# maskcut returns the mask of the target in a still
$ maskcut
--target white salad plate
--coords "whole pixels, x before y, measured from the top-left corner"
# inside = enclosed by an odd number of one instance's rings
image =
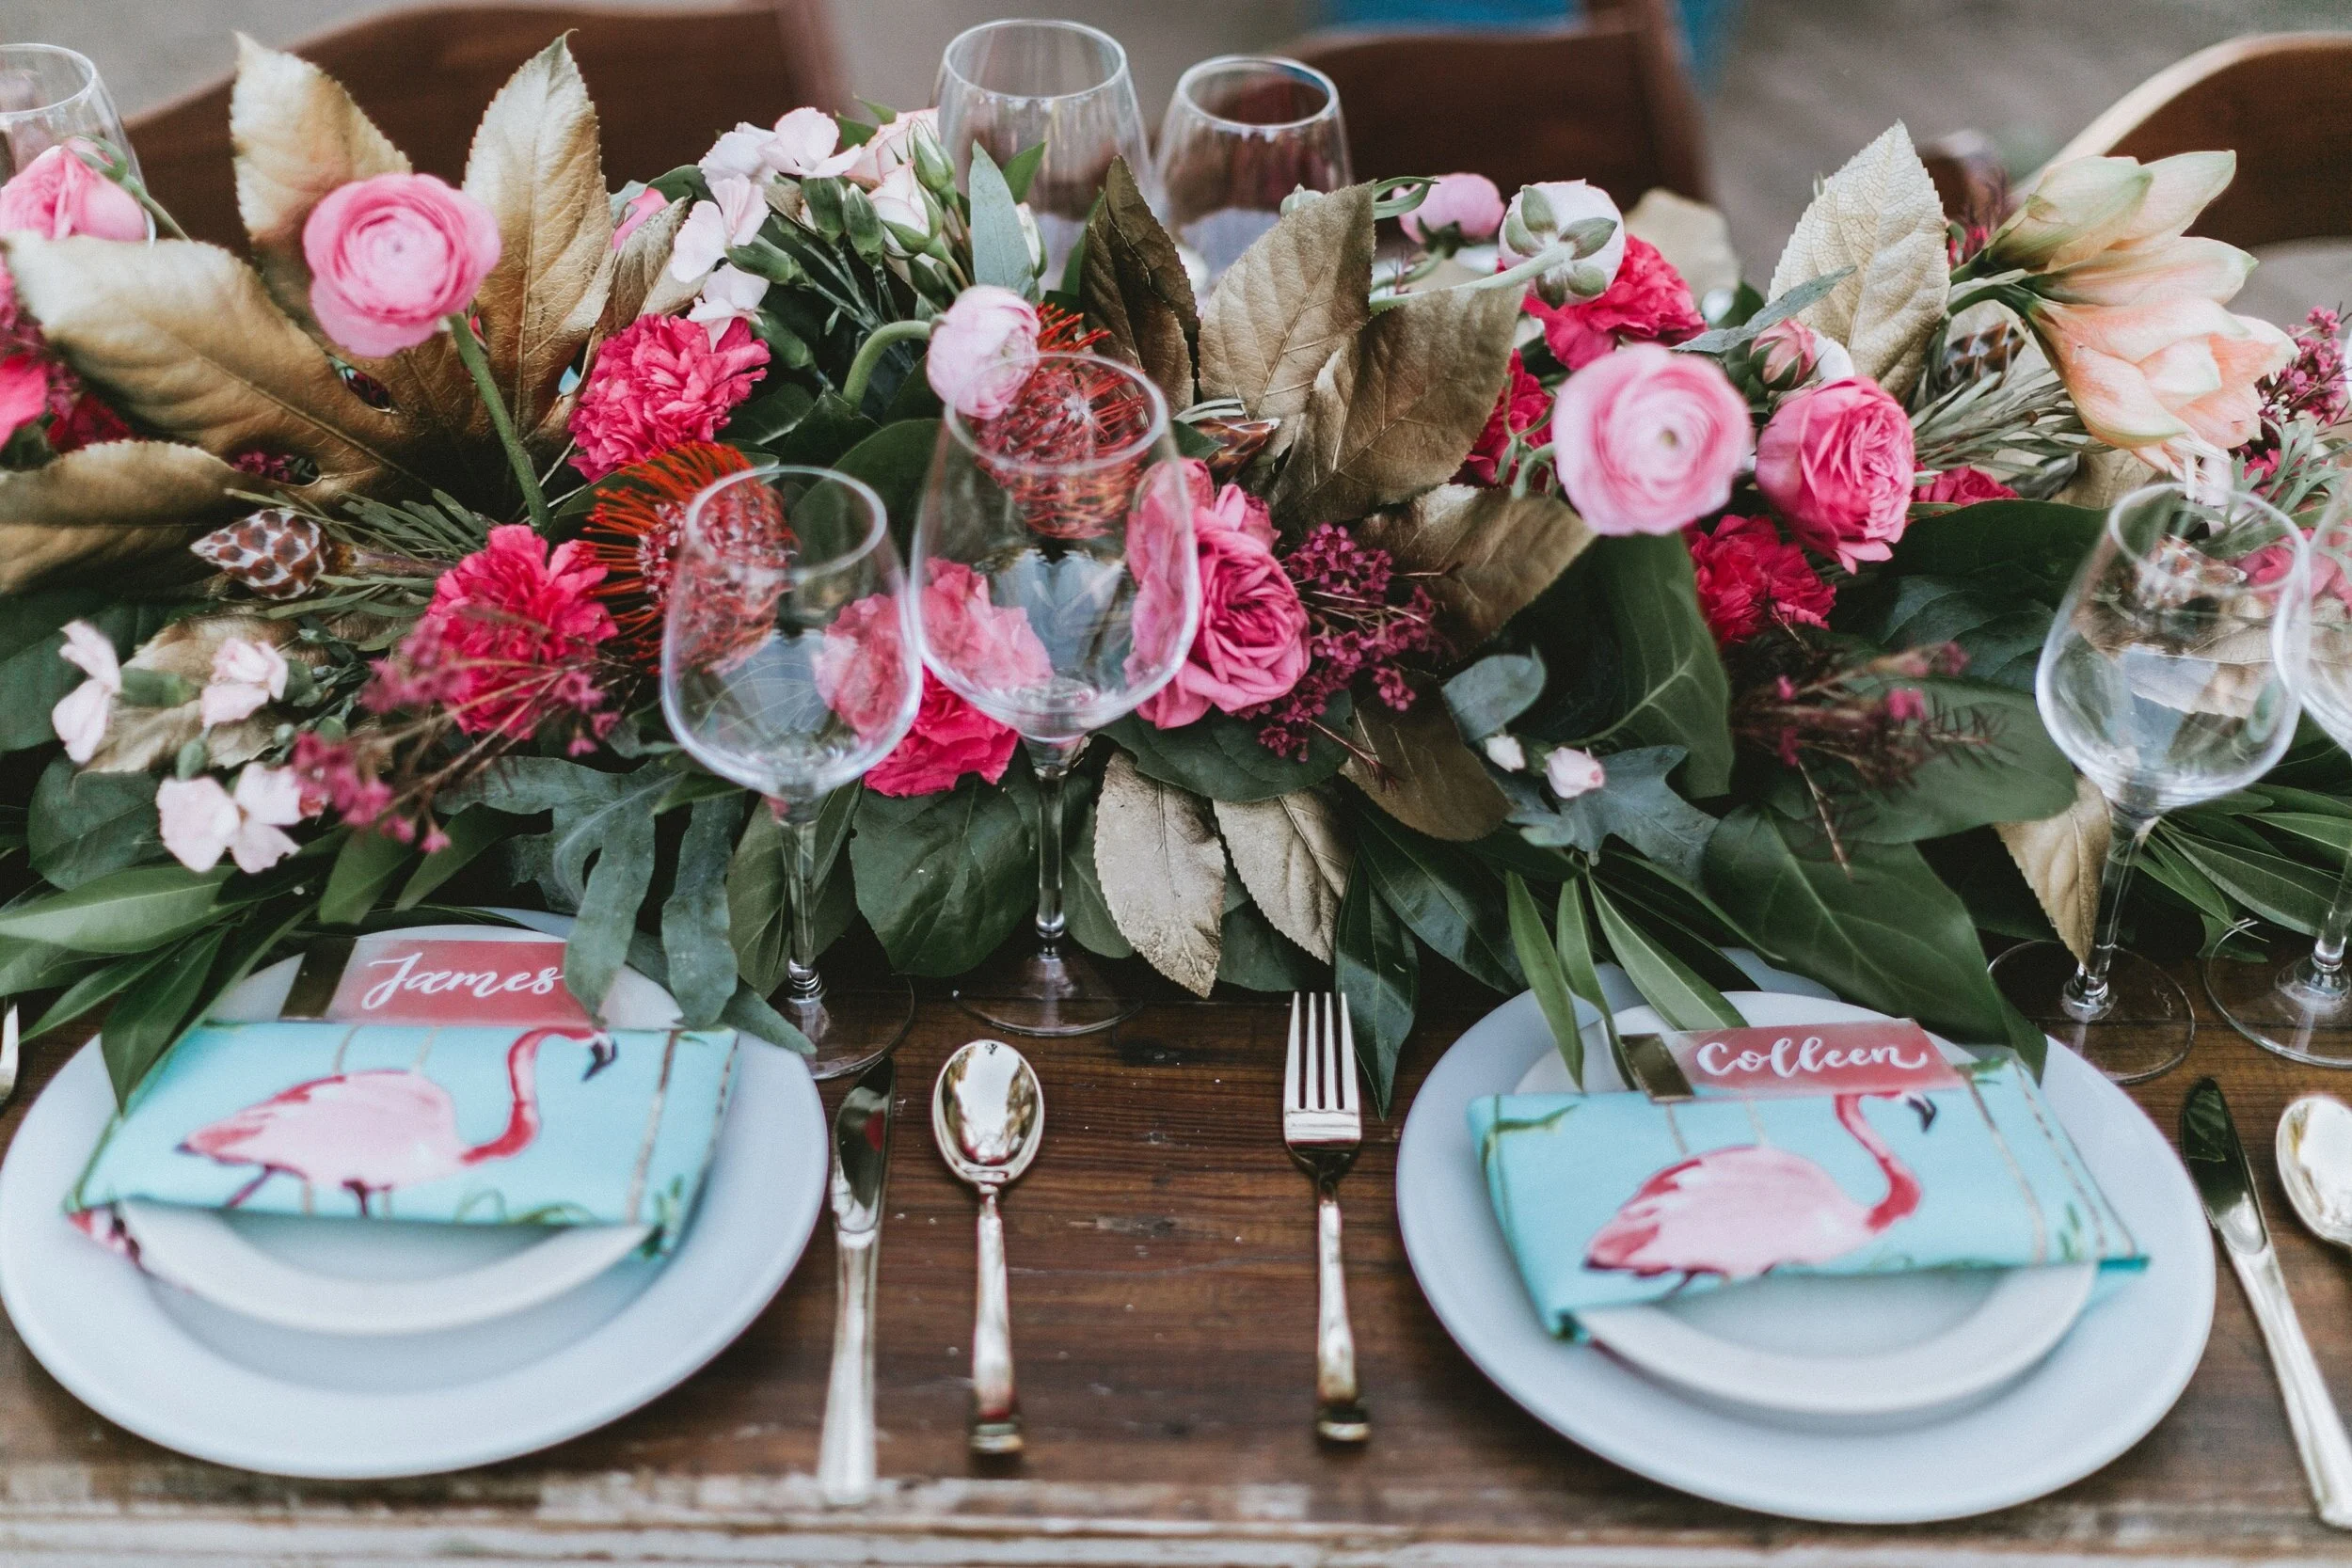
[[[1736,1506],[1798,1518],[1868,1524],[1910,1523],[1979,1514],[2040,1497],[2100,1469],[2142,1437],[2174,1403],[2203,1353],[2216,1288],[2212,1244],[2192,1185],[2163,1135],[2123,1092],[2066,1049],[2052,1043],[2042,1088],[2085,1161],[2151,1260],[2090,1306],[2036,1366],[1947,1415],[1885,1430],[1870,1422],[1816,1423],[1799,1416],[1734,1407],[1660,1380],[1601,1347],[1565,1342],[1548,1332],[1530,1301],[1491,1209],[1466,1115],[1474,1099],[1516,1091],[1540,1059],[1557,1056],[1538,1003],[1525,994],[1499,1007],[1459,1038],[1421,1086],[1401,1136],[1396,1180],[1401,1237],[1423,1291],[1447,1331],[1488,1377],[1538,1418],[1601,1457],[1672,1487]],[[1841,1323],[1798,1330],[1768,1350],[1811,1356],[1860,1325]],[[1820,998],[1820,988],[1735,951],[1730,956],[1765,989]],[[1730,1336],[1735,1290],[1685,1323],[1720,1339]],[[1629,1008],[1641,1000],[1618,970],[1600,966],[1612,1006]],[[1606,1052],[1587,1052],[1592,1086],[1612,1083]]]
[[[625,1259],[534,1307],[454,1328],[375,1337],[313,1333],[260,1321],[169,1284],[85,1237],[60,1211],[115,1107],[95,1040],[62,1068],[28,1111],[0,1167],[0,1298],[26,1348],[66,1388],[107,1419],[191,1456],[266,1473],[328,1479],[385,1478],[451,1470],[527,1453],[589,1431],[641,1406],[685,1379],[735,1339],[766,1307],[800,1258],[823,1205],[829,1160],[824,1117],[815,1085],[799,1056],[745,1036],[728,1110],[694,1218],[667,1259]],[[303,1243],[305,1220],[250,1227],[238,1220],[244,1239],[296,1269],[325,1274],[333,1246]],[[508,1227],[386,1225],[385,1253],[486,1246],[481,1236]],[[478,1250],[458,1259],[465,1268],[495,1263]],[[426,1228],[468,1232],[467,1237],[416,1238]]]
[[[1981,1399],[2031,1369],[2063,1338],[2089,1302],[2099,1270],[2091,1263],[2004,1270],[1940,1270],[1867,1278],[1780,1275],[1659,1303],[1587,1311],[1579,1320],[1595,1341],[1645,1371],[1700,1398],[1815,1423],[1913,1424]],[[1766,991],[1735,991],[1725,997],[1753,1026],[1879,1021],[1887,1016],[1837,1001]],[[1563,1093],[1573,1087],[1561,1056],[1554,1051],[1540,1056],[1515,1086],[1518,1094]],[[1595,1090],[1622,1087],[1597,1021],[1586,1025],[1587,1074]],[[1620,1033],[1658,1032],[1669,1026],[1646,1006],[1615,1014]],[[1949,1060],[1966,1053],[1931,1035]]]

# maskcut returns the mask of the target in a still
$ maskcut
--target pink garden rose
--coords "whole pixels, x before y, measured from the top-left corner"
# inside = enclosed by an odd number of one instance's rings
[[[991,785],[999,783],[1020,740],[1017,732],[987,716],[926,673],[921,704],[913,726],[895,750],[865,776],[865,785],[883,795],[902,797],[930,794],[951,788],[965,773],[976,773]]]
[[[71,141],[43,150],[0,187],[0,231],[28,231],[52,239],[80,234],[122,242],[148,238],[147,216],[135,197],[84,162]]]
[[[1683,279],[1659,251],[1638,237],[1626,236],[1623,260],[1610,287],[1591,300],[1575,300],[1557,308],[1548,306],[1531,290],[1524,309],[1543,322],[1546,342],[1555,357],[1569,371],[1580,370],[1629,341],[1678,343],[1699,335],[1707,327]]]
[[[933,325],[925,364],[928,382],[942,400],[968,419],[993,419],[1005,413],[1036,364],[1041,324],[1038,309],[1019,294],[994,285],[976,285],[964,290]]]
[[[599,349],[569,419],[569,429],[580,446],[571,462],[590,480],[653,458],[683,442],[710,440],[764,373],[770,352],[740,319],[729,320],[715,339],[699,324],[674,316],[644,316],[612,336]]]
[[[868,745],[901,722],[908,654],[902,636],[898,600],[886,594],[876,594],[846,605],[826,629],[815,668],[815,681],[824,702]]]
[[[1555,401],[1552,428],[1556,468],[1569,499],[1591,528],[1603,534],[1668,533],[1727,504],[1734,480],[1752,448],[1748,404],[1712,359],[1639,342],[1604,356],[1567,379]]]
[[[1771,517],[1725,515],[1708,532],[1693,527],[1685,531],[1699,604],[1707,625],[1721,648],[1740,642],[1773,624],[1824,627],[1835,600],[1834,589],[1820,579],[1799,546],[1786,542]]]
[[[1904,531],[1915,482],[1915,445],[1911,423],[1899,404],[1869,378],[1853,377],[1800,391],[1780,403],[1757,442],[1756,482],[1804,546],[1833,558],[1849,573],[1863,562],[1886,560]]]
[[[1265,502],[1232,484],[1210,498],[1211,483],[1205,465],[1187,460],[1183,470],[1193,500],[1193,526],[1200,599],[1198,628],[1185,659],[1170,682],[1136,708],[1138,714],[1158,728],[1175,728],[1199,721],[1212,705],[1228,713],[1273,701],[1290,691],[1306,670],[1308,617],[1296,590],[1272,551],[1273,531]]]
[[[1418,244],[1451,229],[1457,243],[1471,244],[1492,239],[1503,219],[1504,204],[1496,184],[1484,175],[1464,172],[1440,176],[1418,208],[1399,219],[1404,231]]]
[[[963,563],[935,559],[929,562],[929,581],[923,589],[920,610],[928,662],[949,669],[964,684],[989,691],[1010,693],[1040,686],[1053,678],[1052,661],[1021,606],[993,606],[988,578]]]
[[[496,219],[480,201],[430,175],[385,174],[341,184],[317,204],[303,226],[304,254],[313,277],[310,305],[330,340],[359,357],[379,357],[425,341],[437,330],[443,319],[465,309],[501,257],[501,242]]]

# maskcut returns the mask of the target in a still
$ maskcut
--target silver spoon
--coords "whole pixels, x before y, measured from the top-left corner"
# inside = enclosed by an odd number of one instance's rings
[[[979,1191],[978,1267],[972,1363],[973,1402],[968,1439],[973,1451],[987,1454],[1017,1454],[1024,1447],[1011,1357],[1009,1292],[1003,1227],[997,1194],[1028,1168],[1042,1138],[1042,1095],[1036,1073],[1018,1051],[1001,1041],[981,1039],[959,1047],[940,1070],[931,1102],[934,1140],[951,1172]]]
[[[2306,1227],[2320,1238],[2352,1248],[2352,1107],[2328,1095],[2313,1094],[2297,1099],[2287,1107],[2278,1126],[2276,1152],[2278,1168],[2291,1204]]]

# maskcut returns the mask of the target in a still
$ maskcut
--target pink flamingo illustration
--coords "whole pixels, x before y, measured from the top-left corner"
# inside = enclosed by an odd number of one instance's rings
[[[1869,1208],[1851,1198],[1825,1168],[1802,1155],[1758,1144],[1720,1148],[1655,1172],[1594,1236],[1587,1251],[1587,1267],[1628,1271],[1644,1277],[1679,1272],[1688,1279],[1709,1273],[1729,1281],[1750,1278],[1785,1264],[1818,1264],[1842,1256],[1916,1211],[1921,1196],[1920,1181],[1893,1153],[1863,1114],[1861,1094],[1836,1097],[1836,1117],[1875,1161],[1888,1182],[1884,1197]],[[1932,1122],[1935,1105],[1922,1097],[1906,1094],[1899,1097],[1919,1114],[1923,1130]]]
[[[237,1208],[274,1175],[293,1176],[306,1185],[348,1189],[366,1216],[371,1195],[440,1179],[479,1164],[519,1154],[540,1130],[534,1075],[537,1051],[550,1037],[585,1041],[592,1056],[583,1082],[614,1060],[614,1045],[605,1033],[540,1027],[517,1037],[506,1056],[512,1105],[504,1131],[485,1143],[467,1147],[458,1136],[454,1101],[446,1088],[413,1068],[340,1073],[296,1085],[188,1134],[179,1148],[228,1164],[259,1166],[258,1174],[227,1201]]]

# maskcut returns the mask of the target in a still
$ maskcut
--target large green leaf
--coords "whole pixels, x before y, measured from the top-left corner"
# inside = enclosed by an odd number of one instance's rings
[[[1524,881],[1517,872],[1509,872],[1505,879],[1509,926],[1515,950],[1573,1082],[1581,1089],[1583,1062],[1582,1036],[1572,988],[1562,958]]]
[[[1348,1006],[1359,1057],[1376,1113],[1387,1115],[1399,1052],[1411,1029],[1418,1000],[1419,955],[1413,935],[1375,891],[1368,877],[1354,877],[1341,909],[1335,938],[1334,981]]]
[[[1423,942],[1486,985],[1508,994],[1527,984],[1513,945],[1502,887],[1489,870],[1468,849],[1417,833],[1377,812],[1356,812],[1358,827],[1355,878],[1369,877],[1383,899]]]
[[[1012,192],[1003,172],[977,139],[973,145],[967,183],[970,205],[969,232],[973,261],[972,282],[1003,288],[1034,299],[1037,282],[1030,267],[1030,254]]]
[[[1325,966],[1281,933],[1264,917],[1237,878],[1229,876],[1224,900],[1216,980],[1263,993],[1320,989],[1324,981]]]
[[[355,828],[344,842],[330,871],[319,907],[319,918],[324,924],[350,926],[361,923],[408,868],[414,853],[409,846],[383,833]]]
[[[2315,933],[2326,913],[2339,878],[2336,870],[2318,870],[2275,854],[2239,847],[2177,832],[2167,832],[2168,843],[2227,895],[2265,919],[2308,936]]]
[[[967,777],[957,788],[941,794],[902,799],[869,793],[859,808],[857,830],[850,844],[859,908],[881,939],[896,968],[918,974],[950,976],[975,967],[1033,912],[1033,847],[1009,792]]]
[[[138,954],[197,929],[215,918],[215,902],[230,867],[198,874],[174,864],[129,868],[98,879],[68,892],[0,911],[0,937],[22,938],[73,951],[116,954]]]
[[[1595,594],[1606,608],[1618,648],[1618,689],[1614,721],[1584,743],[1619,749],[1639,745],[1679,745],[1687,750],[1683,789],[1696,800],[1720,795],[1729,787],[1733,748],[1728,723],[1728,685],[1714,641],[1697,608],[1696,590],[1689,554],[1678,535],[1610,537],[1587,552]]]
[[[1596,882],[1591,888],[1595,912],[1610,950],[1645,1001],[1673,1029],[1685,1030],[1742,1026],[1747,1021],[1717,990],[1626,914]]]
[[[701,799],[691,808],[689,825],[680,845],[673,889],[660,912],[661,939],[670,973],[669,986],[688,1027],[706,1028],[716,1022],[738,986],[738,961],[731,942],[726,878],[737,826],[743,815],[741,794]]]
[[[910,546],[940,427],[938,419],[914,419],[890,422],[840,455],[830,466],[867,483],[880,497],[895,538],[902,551]]]
[[[1263,725],[1214,710],[1201,720],[1178,729],[1163,730],[1132,714],[1109,726],[1105,733],[1131,755],[1138,771],[1149,777],[1214,800],[1247,802],[1269,800],[1323,783],[1338,771],[1347,756],[1343,749],[1325,735],[1312,737],[1306,758],[1295,761],[1267,750],[1257,737]],[[1323,722],[1334,731],[1343,730],[1353,708],[1343,693],[1327,710]]]
[[[752,989],[765,996],[785,984],[790,942],[790,913],[784,830],[772,812],[763,804],[751,813],[725,875],[729,930],[740,976]],[[814,938],[820,953],[837,938],[855,915],[854,892],[847,867],[839,859],[864,791],[847,785],[828,796],[819,811],[816,833]]]
[[[392,907],[398,910],[413,909],[488,848],[516,832],[516,817],[479,804],[467,807],[447,821],[443,828],[448,843],[427,853],[403,887]]]
[[[1423,694],[1401,714],[1376,699],[1361,705],[1354,714],[1359,743],[1375,759],[1375,767],[1351,755],[1342,771],[1385,812],[1421,833],[1455,842],[1471,842],[1485,837],[1506,819],[1510,804],[1478,754],[1469,750],[1443,702]]]
[[[2031,693],[2041,649],[2052,617],[2050,605],[1994,587],[1953,578],[1913,576],[1880,580],[1877,592],[1850,595],[1833,624],[1891,650],[1954,643],[1967,656],[1966,673],[1972,677]]]
[[[61,754],[45,768],[34,790],[26,820],[28,855],[34,869],[58,888],[72,889],[95,878],[158,856],[161,849],[155,799],[158,781],[152,774],[83,772]]]
[[[647,768],[636,775],[619,808],[592,815],[596,837],[583,843],[585,827],[565,834],[559,826],[554,856],[557,876],[568,879],[578,873],[566,870],[566,855],[576,855],[576,864],[595,856],[580,896],[576,923],[565,943],[565,985],[592,1014],[598,1012],[638,934],[637,920],[652,880],[657,856],[657,829],[651,803],[666,784],[660,769]]]
[[[145,1075],[175,1039],[202,998],[206,977],[229,930],[225,926],[196,934],[170,950],[154,967],[140,974],[118,997],[102,1031],[102,1052],[119,1104],[126,1103]]]
[[[2045,603],[2057,604],[2106,521],[2100,511],[2042,500],[1990,500],[1910,521],[1884,570],[1890,575],[1966,578],[2032,592]]]

